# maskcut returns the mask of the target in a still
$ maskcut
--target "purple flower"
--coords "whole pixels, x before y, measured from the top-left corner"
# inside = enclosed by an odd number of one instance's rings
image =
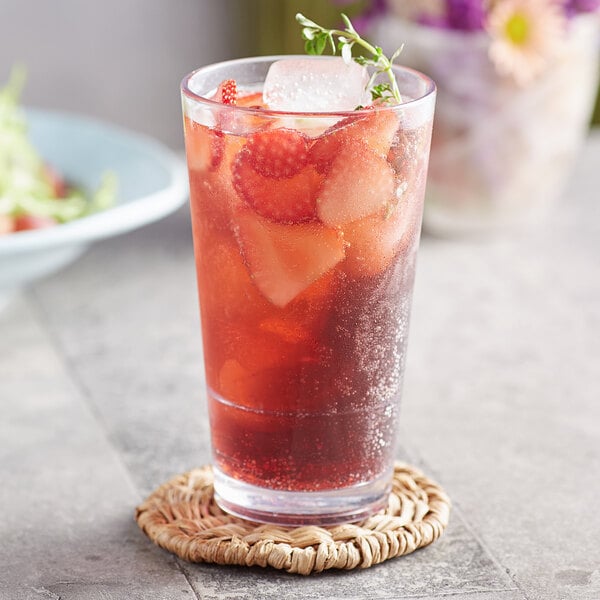
[[[447,12],[447,23],[450,28],[467,31],[475,31],[483,29],[485,17],[485,10],[483,4],[483,0],[446,0]]]
[[[435,16],[428,13],[423,13],[418,16],[416,20],[419,24],[431,27],[446,29],[450,28],[447,16]]]
[[[443,15],[433,15],[429,13],[421,13],[416,19],[420,24],[433,27],[466,31],[475,31],[482,30],[484,26],[486,11],[484,7],[484,0],[445,0],[446,7]]]
[[[571,17],[577,14],[582,13],[587,13],[596,11],[600,6],[600,0],[564,0],[564,6],[567,16]]]

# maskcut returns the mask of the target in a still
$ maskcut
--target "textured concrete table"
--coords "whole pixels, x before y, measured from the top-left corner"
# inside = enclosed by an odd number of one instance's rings
[[[134,505],[171,475],[208,461],[209,449],[202,393],[201,355],[189,221],[186,211],[139,232],[98,245],[72,267],[23,293],[0,314],[0,599],[187,599],[316,598],[355,599],[446,598],[472,600],[600,599],[600,207],[600,137],[596,134],[582,155],[565,202],[547,223],[523,236],[489,242],[453,242],[424,238],[419,262],[403,409],[403,453],[443,484],[456,503],[447,534],[432,547],[365,571],[302,577],[271,571],[186,564],[150,544],[133,521]]]

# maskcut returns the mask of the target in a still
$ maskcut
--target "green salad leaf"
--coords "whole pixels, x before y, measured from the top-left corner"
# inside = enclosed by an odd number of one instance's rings
[[[0,214],[14,217],[29,215],[52,218],[59,223],[67,222],[108,208],[115,203],[117,190],[117,179],[115,174],[111,172],[105,173],[98,188],[91,194],[68,184],[63,194],[57,195],[55,179],[50,175],[49,168],[29,139],[27,123],[24,111],[19,104],[20,95],[25,81],[25,72],[23,68],[18,67],[13,69],[8,84],[0,90]]]

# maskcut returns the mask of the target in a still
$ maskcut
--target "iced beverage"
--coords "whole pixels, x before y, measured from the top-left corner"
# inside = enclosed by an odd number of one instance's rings
[[[401,391],[416,254],[419,239],[435,92],[431,80],[411,70],[395,69],[405,102],[396,106],[374,105],[359,110],[322,113],[277,112],[270,109],[262,87],[267,71],[275,59],[267,57],[219,64],[194,72],[183,81],[184,126],[190,179],[191,205],[217,500],[225,510],[254,520],[287,524],[329,523],[362,518],[385,506],[396,447],[399,400]]]

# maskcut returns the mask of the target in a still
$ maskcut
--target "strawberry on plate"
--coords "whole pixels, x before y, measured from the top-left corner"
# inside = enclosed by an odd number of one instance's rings
[[[389,202],[393,196],[395,187],[395,173],[385,158],[363,143],[358,141],[350,145],[345,145],[340,148],[318,193],[317,204],[317,213],[320,220],[327,225],[333,227],[342,227],[348,223],[375,213]]]
[[[22,231],[38,229],[43,229],[56,226],[57,222],[54,218],[47,216],[38,216],[29,214],[14,216],[14,231]]]
[[[297,131],[284,129],[274,129],[255,133],[249,137],[246,145],[238,155],[232,168],[234,187],[243,201],[260,215],[275,222],[284,223],[299,223],[314,220],[316,212],[316,197],[323,178],[308,162],[307,153],[307,138]]]
[[[279,307],[285,306],[342,260],[345,255],[345,243],[340,232],[317,223],[289,224],[276,223],[260,217],[251,209],[240,207],[235,213],[236,233],[241,250],[255,285],[270,302]]]

